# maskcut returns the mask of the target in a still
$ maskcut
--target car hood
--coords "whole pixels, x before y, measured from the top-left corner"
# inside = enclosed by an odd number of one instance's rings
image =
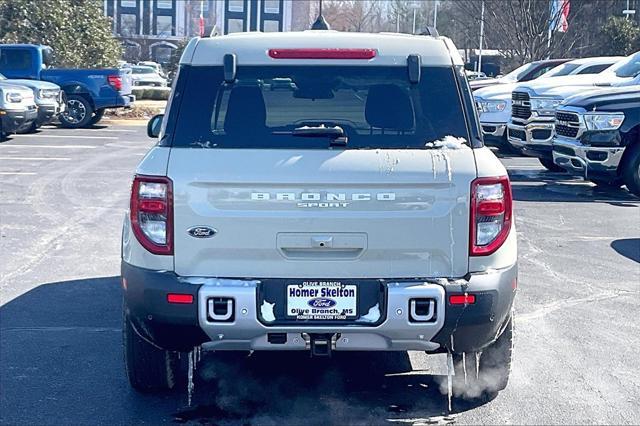
[[[526,84],[520,84],[513,90],[520,90],[527,91],[533,96],[537,95],[542,96],[552,96],[567,97],[581,90],[585,90],[585,87],[603,87],[618,86],[626,84],[634,80],[630,78],[617,77],[614,73],[602,73],[597,75],[579,75],[549,78],[536,80]]]
[[[0,89],[6,89],[4,90],[10,89],[13,91],[24,94],[27,94],[33,96],[33,92],[31,88],[21,85],[17,84],[7,83],[6,80],[2,80],[1,82],[0,80]]]
[[[566,99],[562,105],[569,105],[577,107],[581,107],[588,111],[596,109],[600,106],[616,103],[625,102],[640,102],[640,85],[627,86],[616,88],[596,89],[576,94]]]
[[[56,84],[44,81],[24,79],[9,79],[2,81],[11,84],[15,84],[28,87],[32,89],[55,89],[59,90],[61,88]]]
[[[482,88],[509,83],[501,78],[491,78],[489,79],[480,79],[474,80],[469,82],[471,89],[475,91]]]
[[[496,84],[492,86],[479,89],[474,92],[474,97],[479,97],[486,100],[497,99],[507,99],[511,98],[511,94],[514,89],[519,83],[503,83],[501,84]]]

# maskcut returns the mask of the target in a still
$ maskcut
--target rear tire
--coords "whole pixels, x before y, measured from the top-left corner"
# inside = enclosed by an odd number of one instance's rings
[[[566,170],[559,166],[554,163],[552,159],[546,158],[538,158],[540,163],[548,170],[554,172],[565,172]]]
[[[629,191],[638,196],[640,196],[640,144],[636,144],[625,149],[631,149],[633,150],[623,166],[622,173],[622,178]]]
[[[81,95],[72,94],[67,96],[67,103],[65,112],[59,115],[59,119],[62,126],[66,128],[83,128],[88,126],[92,118],[94,110],[88,99]]]
[[[101,108],[101,109],[96,110],[91,119],[89,123],[89,125],[95,125],[99,122],[100,122],[104,115],[106,109],[105,108]]]
[[[148,393],[171,390],[175,387],[181,372],[180,360],[177,353],[161,349],[153,345],[141,337],[135,329],[128,316],[123,314],[123,330],[124,356],[127,376],[132,387],[138,391]]]
[[[511,367],[513,339],[513,314],[511,314],[504,330],[497,340],[492,343],[481,352],[468,352],[464,354],[464,362],[462,353],[453,354],[454,364],[453,392],[455,396],[470,399],[495,396],[498,392],[506,388],[509,378]],[[475,357],[479,357],[478,362]]]

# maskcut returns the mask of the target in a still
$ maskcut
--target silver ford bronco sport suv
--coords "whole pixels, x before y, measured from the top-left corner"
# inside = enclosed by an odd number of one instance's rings
[[[124,291],[124,345],[127,374],[134,389],[149,391],[173,387],[182,370],[179,354],[195,350],[298,350],[325,357],[335,351],[419,351],[448,354],[455,380],[470,385],[491,378],[494,392],[506,386],[510,369],[513,319],[512,308],[517,282],[517,253],[510,184],[505,168],[483,143],[472,97],[456,47],[446,37],[306,31],[285,33],[245,33],[191,41],[184,52],[166,113],[149,121],[148,133],[159,140],[137,167],[122,237],[122,284]]]

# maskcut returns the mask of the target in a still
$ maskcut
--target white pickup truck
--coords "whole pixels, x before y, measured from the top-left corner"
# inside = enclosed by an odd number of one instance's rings
[[[506,138],[506,128],[511,116],[511,101],[512,91],[523,83],[513,82],[514,83],[499,84],[479,89],[474,92],[474,97],[479,108],[480,120],[483,131],[485,142],[490,145],[494,145],[503,148],[509,148]],[[571,60],[555,67],[532,81],[531,84],[539,84],[550,85],[557,81],[568,81],[559,77],[599,74],[623,58],[619,57],[594,57]]]
[[[517,282],[517,252],[510,183],[505,168],[483,143],[473,100],[460,57],[451,41],[442,37],[389,34],[344,33],[318,30],[282,33],[244,33],[191,41],[184,51],[166,114],[152,118],[147,131],[159,141],[140,162],[133,178],[130,206],[122,233],[122,283],[124,290],[124,342],[127,373],[133,388],[144,391],[172,388],[181,372],[178,353],[205,350],[298,350],[325,357],[336,351],[418,351],[446,353],[457,384],[495,392],[506,387],[510,369],[513,325],[512,308]]]
[[[579,76],[567,77],[548,82],[544,81],[527,83],[516,87],[512,93],[512,114],[507,127],[507,138],[509,143],[517,149],[527,155],[538,157],[544,167],[553,171],[565,171],[553,162],[552,151],[552,146],[555,117],[555,111],[564,99],[576,94],[603,87],[620,87],[640,84],[640,52],[636,52],[596,76]]]

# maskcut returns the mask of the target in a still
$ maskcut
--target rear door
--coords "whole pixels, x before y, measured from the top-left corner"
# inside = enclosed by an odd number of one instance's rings
[[[219,70],[193,69],[180,75],[188,75],[167,170],[174,186],[175,273],[186,276],[303,278],[376,278],[461,277],[468,273],[469,209],[470,184],[476,176],[473,149],[454,138],[468,134],[451,69],[423,69],[423,83],[412,88],[406,80],[406,68],[378,70],[358,69],[313,70],[308,68],[246,67],[233,87],[217,82]],[[346,147],[332,147],[329,137],[298,137],[291,133],[302,127],[341,126],[348,138]],[[217,231],[211,238],[196,238],[188,230],[205,226]],[[447,137],[446,148],[429,146],[429,142]]]

